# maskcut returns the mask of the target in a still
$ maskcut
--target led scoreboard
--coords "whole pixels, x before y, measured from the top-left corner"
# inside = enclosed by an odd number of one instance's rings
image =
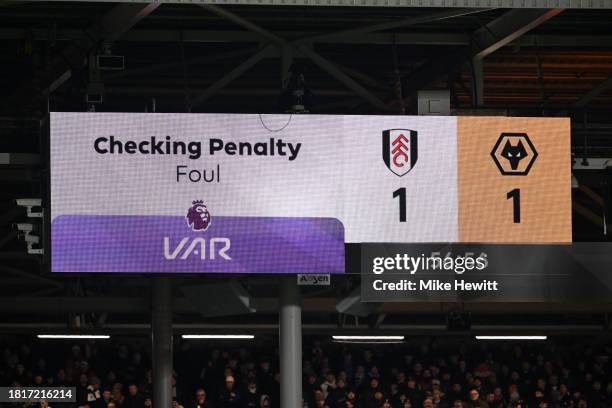
[[[144,113],[52,113],[50,117],[50,174],[51,268],[53,272],[101,272],[344,273],[344,243],[571,243],[570,121],[562,118],[210,114]]]

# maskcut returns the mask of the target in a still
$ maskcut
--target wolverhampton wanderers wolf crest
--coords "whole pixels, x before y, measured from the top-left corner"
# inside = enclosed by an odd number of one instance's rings
[[[499,137],[491,153],[492,158],[503,176],[526,176],[537,158],[538,153],[535,147],[526,133],[510,133],[504,132]]]
[[[391,129],[382,131],[382,150],[383,160],[388,169],[395,174],[400,177],[409,172],[416,164],[418,157],[418,142],[417,131],[405,129]]]

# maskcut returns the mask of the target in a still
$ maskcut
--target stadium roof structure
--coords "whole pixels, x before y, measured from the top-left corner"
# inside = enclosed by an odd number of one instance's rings
[[[437,7],[457,8],[472,7],[528,8],[555,8],[560,7],[578,9],[603,9],[612,8],[612,3],[608,0],[531,0],[527,1],[523,0],[157,0],[156,3],[175,4],[202,4],[225,5],[272,6],[332,7],[414,7],[418,8]],[[67,2],[120,2],[117,0],[55,0]],[[139,3],[147,3],[147,0],[130,0],[122,2]],[[42,2],[47,0],[34,0]]]
[[[86,111],[85,94],[92,83],[103,84],[104,102],[96,106],[96,111],[221,112],[274,112],[292,62],[304,65],[307,81],[316,98],[312,113],[371,114],[416,113],[416,92],[421,89],[450,89],[453,115],[572,116],[572,147],[576,160],[609,156],[612,146],[612,10],[587,10],[592,5],[603,7],[610,2],[537,1],[520,3],[569,8],[508,10],[515,2],[471,1],[466,7],[434,8],[424,6],[447,6],[447,2],[419,1],[419,7],[381,7],[400,3],[321,1],[329,7],[316,7],[317,2],[259,2],[257,7],[243,3],[224,6],[195,1],[116,4],[108,2],[4,2],[0,7],[0,93],[9,97],[0,99],[0,151],[18,153],[0,164],[0,317],[0,331],[58,330],[74,323],[74,315],[81,315],[85,331],[104,327],[117,332],[148,331],[150,303],[150,276],[51,275],[39,256],[28,254],[13,225],[26,219],[25,208],[14,205],[17,198],[42,196],[45,181],[43,128],[47,111]],[[358,286],[358,275],[334,277],[330,287],[303,289],[304,333],[327,333],[334,328],[365,332],[377,326],[391,332],[444,333],[448,311],[472,312],[472,328],[485,331],[493,327],[510,332],[550,331],[579,333],[607,330],[610,305],[540,304],[494,304],[395,303],[372,305],[372,317],[360,318],[338,312],[335,306]],[[228,276],[182,276],[175,279],[174,324],[178,332],[246,327],[273,334],[277,331],[278,287],[275,277],[243,276],[234,278],[251,296],[255,314],[209,317],[180,289],[186,286],[222,284]],[[606,165],[593,172],[583,165],[576,173],[580,187],[574,190],[574,240],[608,240],[603,228],[604,198],[598,190],[608,178]],[[125,70],[92,71],[84,63],[97,55],[125,56]],[[363,4],[371,7],[339,7]]]
[[[590,112],[608,108],[612,102],[610,90],[612,66],[612,30],[609,24],[612,11],[564,9],[444,8],[378,8],[185,5],[165,4],[61,3],[5,4],[0,9],[0,41],[4,50],[2,92],[12,96],[3,103],[5,112],[28,113],[28,96],[52,91],[48,106],[52,110],[83,110],[85,89],[94,76],[104,84],[105,103],[97,109],[109,111],[143,111],[155,97],[157,111],[232,112],[268,112],[276,109],[284,73],[293,61],[306,65],[306,78],[317,99],[312,113],[397,113],[397,80],[401,79],[402,94],[409,111],[415,111],[415,89],[452,89],[454,111],[485,107],[515,115],[560,115],[581,111],[587,105]],[[82,67],[88,56],[100,53],[101,46],[109,54],[125,56],[125,70],[93,73]],[[477,101],[473,98],[472,78],[485,84]],[[482,61],[482,72],[472,76],[477,61]]]

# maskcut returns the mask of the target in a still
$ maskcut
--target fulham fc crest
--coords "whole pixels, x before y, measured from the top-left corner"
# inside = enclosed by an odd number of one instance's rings
[[[417,132],[413,130],[401,129],[390,129],[382,132],[382,150],[383,160],[389,170],[398,176],[402,176],[409,172],[415,165],[418,159],[417,136]]]

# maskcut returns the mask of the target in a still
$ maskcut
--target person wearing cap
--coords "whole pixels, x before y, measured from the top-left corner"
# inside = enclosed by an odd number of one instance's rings
[[[225,381],[225,385],[224,389],[220,392],[219,399],[219,404],[220,408],[237,408],[241,407],[241,396],[238,389],[237,389],[234,377],[231,375],[227,375]]]

